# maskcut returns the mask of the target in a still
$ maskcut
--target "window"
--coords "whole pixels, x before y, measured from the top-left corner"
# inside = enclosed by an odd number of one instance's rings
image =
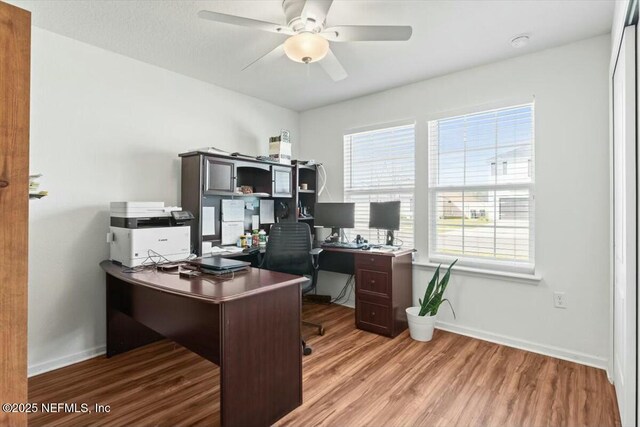
[[[369,230],[369,203],[397,200],[401,200],[401,213],[400,230],[394,235],[404,247],[414,247],[414,218],[415,154],[415,139],[414,124],[344,135],[344,201],[355,202],[355,229],[349,231],[351,240],[359,233],[371,243],[385,243],[385,230]]]
[[[534,167],[534,104],[526,104],[517,106],[429,121],[429,241],[430,258],[435,261],[447,261],[458,257],[460,263],[481,268],[533,272],[534,260]]]

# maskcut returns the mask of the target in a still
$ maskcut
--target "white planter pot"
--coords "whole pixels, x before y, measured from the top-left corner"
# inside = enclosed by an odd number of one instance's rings
[[[430,341],[432,338],[435,324],[437,316],[418,316],[421,307],[408,307],[406,310],[410,335],[412,339],[425,342]]]

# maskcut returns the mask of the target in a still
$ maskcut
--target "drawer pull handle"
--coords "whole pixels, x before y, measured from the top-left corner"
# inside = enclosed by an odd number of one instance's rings
[[[370,261],[373,262],[376,260],[373,258],[371,258]]]
[[[375,280],[371,280],[371,284],[375,284]]]
[[[371,312],[372,317],[376,316],[375,315],[375,312]]]
[[[5,188],[9,186],[9,182],[5,180],[0,180],[0,188]]]

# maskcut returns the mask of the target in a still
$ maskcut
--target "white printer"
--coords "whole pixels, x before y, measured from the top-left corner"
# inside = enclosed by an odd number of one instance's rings
[[[111,202],[110,207],[110,232],[106,238],[110,246],[110,259],[128,267],[134,267],[146,263],[185,260],[191,253],[190,226],[185,224],[195,217],[189,212],[182,211],[180,207],[165,207],[164,202]]]

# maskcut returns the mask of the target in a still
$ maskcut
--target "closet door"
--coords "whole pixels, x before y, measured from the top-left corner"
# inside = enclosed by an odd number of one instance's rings
[[[31,30],[30,13],[0,1],[0,350],[0,403],[27,403],[27,308],[28,210],[29,138],[30,34]],[[27,425],[27,419],[25,414],[0,411],[0,425]]]
[[[613,77],[613,206],[614,238],[613,341],[613,377],[623,426],[636,425],[636,393],[637,345],[636,341],[637,303],[637,206],[636,135],[637,113],[636,107],[637,91],[636,46],[636,26],[630,26],[625,29]]]

